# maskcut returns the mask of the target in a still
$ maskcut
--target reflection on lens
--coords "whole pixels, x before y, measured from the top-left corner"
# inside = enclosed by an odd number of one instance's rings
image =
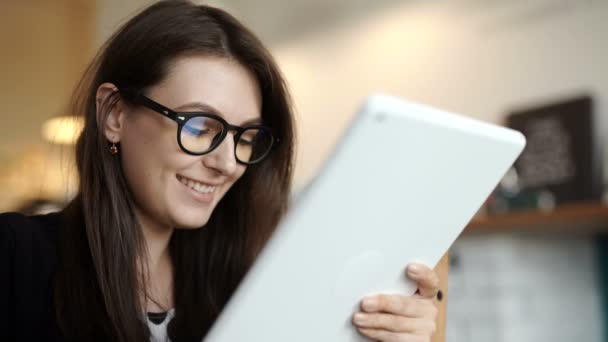
[[[206,117],[193,117],[186,122],[182,128],[181,133],[181,142],[185,149],[193,153],[203,153],[209,150],[221,135],[223,126],[221,122],[215,119]]]
[[[242,132],[236,145],[236,156],[239,161],[246,163],[254,163],[259,161],[265,157],[271,149],[272,143],[272,137],[269,131],[263,128],[249,128]]]

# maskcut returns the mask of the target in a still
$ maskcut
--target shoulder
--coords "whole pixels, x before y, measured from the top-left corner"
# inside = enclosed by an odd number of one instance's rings
[[[22,245],[33,244],[54,245],[57,239],[57,235],[60,229],[61,223],[61,213],[53,213],[44,215],[28,216],[19,213],[11,212],[9,213],[0,213],[0,242],[3,246],[13,250],[17,247],[26,247]]]
[[[43,215],[27,216],[23,214],[15,212],[7,212],[3,213],[0,213],[0,228],[13,227],[23,227],[46,226],[51,226],[59,222],[59,217],[61,214],[61,212],[56,212]]]
[[[60,212],[43,215],[27,216],[20,213],[0,213],[0,236],[14,241],[25,237],[46,239],[56,237],[62,223],[61,212]]]
[[[46,333],[53,325],[52,283],[53,275],[57,266],[57,246],[58,236],[62,223],[61,213],[54,213],[45,215],[29,216],[18,213],[1,213],[0,218],[0,280],[0,303],[4,303],[0,312],[0,340],[17,340],[16,336],[21,336],[23,340],[30,340],[27,336]],[[38,330],[30,330],[34,326]]]
[[[57,267],[57,247],[59,227],[62,221],[60,212],[45,215],[29,216],[18,213],[2,213],[0,217],[0,279],[4,279],[9,281],[0,282],[0,296],[8,291],[11,295],[12,300],[30,302],[36,298],[46,297],[51,277]]]

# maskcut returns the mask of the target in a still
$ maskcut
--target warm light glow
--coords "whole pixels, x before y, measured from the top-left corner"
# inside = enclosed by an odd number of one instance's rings
[[[84,124],[81,117],[69,116],[63,116],[50,119],[45,122],[42,128],[43,137],[49,142],[57,144],[74,144],[80,133],[83,128]]]

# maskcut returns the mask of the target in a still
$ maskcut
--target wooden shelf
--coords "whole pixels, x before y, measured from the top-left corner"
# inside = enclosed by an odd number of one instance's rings
[[[545,232],[580,233],[596,233],[603,232],[608,233],[608,205],[600,203],[583,203],[563,205],[551,211],[543,211],[533,210],[517,212],[507,214],[490,216],[475,219],[469,224],[465,230],[464,234],[515,232]]]

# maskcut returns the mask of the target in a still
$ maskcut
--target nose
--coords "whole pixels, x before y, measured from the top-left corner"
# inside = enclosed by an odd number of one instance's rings
[[[229,175],[236,171],[238,164],[235,155],[235,151],[234,132],[228,132],[224,140],[211,152],[203,156],[203,164],[207,167],[215,170],[224,175]]]

